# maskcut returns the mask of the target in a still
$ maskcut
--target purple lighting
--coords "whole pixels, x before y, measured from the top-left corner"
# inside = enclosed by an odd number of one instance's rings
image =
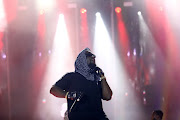
[[[146,104],[147,103],[146,98],[143,98],[143,103]]]
[[[42,53],[40,51],[39,54],[40,58],[42,55]]]
[[[6,55],[4,53],[2,56],[3,59],[6,59]]]
[[[44,99],[43,98],[42,103],[46,103],[46,99]]]
[[[125,96],[128,96],[128,93],[126,91]]]
[[[134,49],[133,52],[134,56],[136,56],[136,49]]]
[[[128,58],[130,56],[130,52],[128,52],[127,54]]]
[[[51,50],[48,50],[48,53],[51,54]]]
[[[146,93],[146,91],[144,89],[143,92],[144,96]]]

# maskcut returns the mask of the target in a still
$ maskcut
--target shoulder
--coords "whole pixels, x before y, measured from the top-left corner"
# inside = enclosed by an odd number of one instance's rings
[[[75,81],[79,80],[86,79],[84,76],[77,72],[71,72],[67,73],[63,76],[61,80],[70,81]]]
[[[70,73],[66,73],[62,78],[66,78],[73,77],[74,73],[75,72],[68,72]]]
[[[70,72],[66,74],[63,76],[74,78],[76,78],[81,79],[79,78],[83,79],[86,78],[84,76],[77,72]]]
[[[76,72],[68,72],[70,73],[66,73],[63,77],[64,78],[69,78],[76,77],[80,76],[80,74]]]
[[[55,83],[57,84],[58,82],[58,84],[62,83],[66,83],[71,81],[75,76],[75,73],[74,72],[70,72],[65,74]]]
[[[64,75],[65,76],[69,76],[74,74],[76,72],[69,72]]]

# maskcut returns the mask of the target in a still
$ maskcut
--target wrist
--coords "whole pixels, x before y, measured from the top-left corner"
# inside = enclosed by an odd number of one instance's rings
[[[67,96],[69,92],[66,92],[65,97],[67,100]]]
[[[101,81],[106,79],[106,77],[104,76],[102,76],[100,77]]]

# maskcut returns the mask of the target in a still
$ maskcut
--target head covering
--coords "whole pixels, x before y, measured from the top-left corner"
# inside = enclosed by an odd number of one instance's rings
[[[80,52],[75,62],[75,72],[77,72],[84,76],[87,80],[89,80],[94,81],[95,79],[95,73],[93,72],[94,73],[90,72],[93,70],[88,66],[87,62],[86,55],[85,56],[86,51],[90,52],[92,51],[88,48],[86,48],[81,52]],[[99,79],[99,76],[96,76],[97,80]]]

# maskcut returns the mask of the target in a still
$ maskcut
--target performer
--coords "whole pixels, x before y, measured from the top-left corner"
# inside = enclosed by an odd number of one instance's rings
[[[106,116],[103,110],[102,103],[101,99],[106,100],[110,100],[112,96],[112,91],[107,82],[103,72],[100,68],[96,66],[95,59],[96,56],[91,52],[89,48],[86,48],[79,54],[75,62],[75,72],[68,73],[66,74],[59,80],[55,83],[50,90],[50,93],[57,97],[61,98],[65,98],[67,99],[68,107],[68,116],[69,120],[109,120]]]
[[[154,110],[151,116],[151,120],[162,120],[163,118],[163,112],[160,110]]]

